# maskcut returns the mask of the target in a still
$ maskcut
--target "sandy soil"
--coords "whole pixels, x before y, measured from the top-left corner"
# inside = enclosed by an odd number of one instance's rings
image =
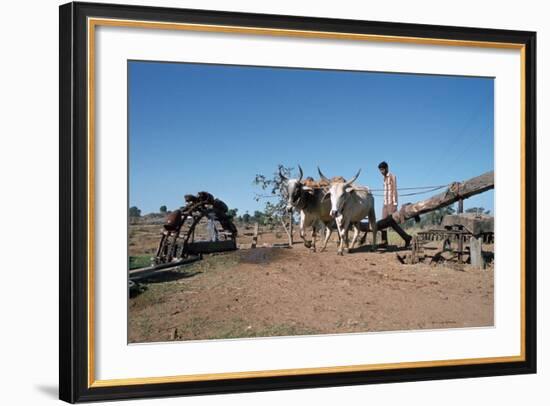
[[[325,253],[312,253],[298,243],[292,248],[260,248],[206,256],[203,260],[172,271],[167,271],[147,281],[147,291],[129,301],[129,343],[143,342],[338,333],[485,326],[493,326],[493,269],[475,270],[467,265],[460,267],[433,266],[424,264],[402,265],[397,261],[395,252],[384,251],[368,252],[363,248],[342,257],[336,256],[336,248],[333,241]],[[134,252],[143,253],[143,239],[137,230],[134,234]],[[284,241],[286,236],[266,235],[263,240]]]

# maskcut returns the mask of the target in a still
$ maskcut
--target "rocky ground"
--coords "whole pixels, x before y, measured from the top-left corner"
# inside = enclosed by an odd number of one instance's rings
[[[398,263],[394,249],[371,252],[366,246],[342,257],[336,255],[336,246],[333,240],[325,253],[312,253],[299,243],[292,248],[257,248],[207,256],[201,261],[170,271],[166,271],[146,281],[147,290],[129,301],[129,343],[180,340],[192,340],[291,335],[489,326],[493,325],[493,269],[477,270],[468,265],[454,266],[419,264],[409,265]],[[140,229],[130,230],[130,252],[136,254],[154,251],[159,227]],[[259,242],[284,242],[287,236],[276,232],[263,234]],[[245,241],[251,236],[244,236],[249,230],[239,230]]]

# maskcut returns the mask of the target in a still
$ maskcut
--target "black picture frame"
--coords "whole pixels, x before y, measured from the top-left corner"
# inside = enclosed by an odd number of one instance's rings
[[[413,381],[535,373],[536,366],[536,36],[534,32],[365,21],[181,9],[89,3],[68,3],[60,7],[60,32],[59,36],[60,62],[60,99],[59,112],[60,134],[60,202],[59,337],[59,397],[66,402],[75,402],[185,395],[227,393]],[[477,41],[520,44],[524,47],[525,57],[524,106],[525,188],[524,225],[525,229],[524,284],[524,309],[525,356],[523,361],[460,365],[423,367],[353,372],[321,373],[268,377],[224,379],[209,381],[140,384],[106,387],[90,387],[88,376],[88,281],[86,277],[88,262],[88,239],[87,136],[88,115],[87,102],[87,21],[89,17],[219,25],[365,34],[465,41]]]

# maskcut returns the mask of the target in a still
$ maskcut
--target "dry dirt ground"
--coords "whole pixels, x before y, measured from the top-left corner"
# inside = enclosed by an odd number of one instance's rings
[[[201,261],[170,271],[166,271],[146,281],[147,289],[137,297],[129,299],[129,343],[180,340],[221,339],[228,338],[359,332],[486,326],[493,326],[493,269],[477,270],[466,265],[459,268],[428,264],[403,265],[396,260],[396,253],[383,250],[371,252],[363,248],[342,257],[336,255],[335,243],[331,242],[326,253],[312,253],[300,243],[291,248],[257,248],[207,256]],[[153,250],[157,239],[143,235],[150,232],[131,230],[130,251],[142,253]],[[263,234],[261,241],[285,241],[285,235]],[[149,240],[154,245],[143,244]]]

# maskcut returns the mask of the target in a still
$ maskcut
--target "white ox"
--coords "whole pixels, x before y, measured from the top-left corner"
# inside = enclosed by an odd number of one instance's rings
[[[307,185],[302,182],[303,174],[302,168],[298,165],[301,176],[297,179],[291,179],[279,172],[281,179],[286,183],[287,205],[286,209],[290,212],[291,210],[295,209],[300,211],[300,236],[303,240],[306,247],[311,248],[315,253],[316,247],[317,227],[321,225],[325,225],[326,233],[322,250],[326,248],[327,243],[332,233],[331,224],[335,221],[330,214],[331,206],[329,199],[324,199],[325,195],[325,191],[320,188],[313,188]],[[306,240],[306,228],[312,227],[312,242]]]
[[[331,206],[330,215],[335,219],[340,238],[338,250],[338,254],[343,255],[344,244],[347,251],[354,248],[359,232],[359,222],[367,216],[369,220],[369,225],[373,233],[373,247],[376,247],[376,238],[377,230],[374,203],[374,197],[367,188],[353,185],[354,181],[359,177],[360,169],[355,176],[347,182],[331,183],[328,192],[323,199],[330,200]],[[347,236],[350,225],[354,227],[354,234],[350,248]],[[319,171],[323,178],[327,178]]]

